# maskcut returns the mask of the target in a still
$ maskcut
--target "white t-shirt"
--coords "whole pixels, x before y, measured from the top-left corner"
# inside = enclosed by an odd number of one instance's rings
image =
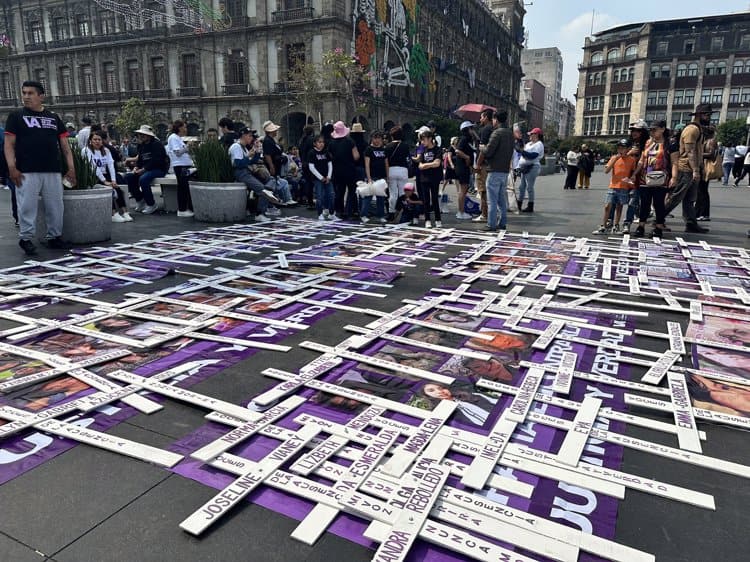
[[[520,159],[519,165],[530,164],[540,164],[541,158],[544,154],[544,144],[540,141],[535,142],[527,142],[524,147],[524,152],[533,152],[538,154],[537,158],[531,159],[527,159],[522,155]]]
[[[102,148],[101,152],[94,152],[89,148],[87,147],[83,149],[83,153],[93,164],[97,177],[101,182],[108,181],[116,181],[114,161],[109,150],[105,148]],[[109,171],[110,180],[107,180],[104,172],[105,170]]]
[[[169,134],[166,150],[170,158],[170,162],[172,166],[193,166],[193,162],[187,146],[179,135],[175,133]]]
[[[81,150],[87,148],[91,130],[90,125],[81,129],[77,134],[76,139]]]
[[[572,150],[567,153],[567,164],[571,166],[578,166],[580,155],[581,154],[577,152]]]
[[[240,142],[234,142],[229,149],[229,154],[233,164],[235,160],[241,160],[247,156],[248,156],[248,152]]]

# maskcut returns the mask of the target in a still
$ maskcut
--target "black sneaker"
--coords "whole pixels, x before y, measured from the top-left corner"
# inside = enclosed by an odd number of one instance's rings
[[[46,241],[46,246],[51,249],[69,249],[69,245],[63,241],[59,236],[55,238],[51,238]]]
[[[31,240],[19,239],[19,245],[24,251],[28,255],[36,255],[36,248]]]
[[[700,226],[696,223],[692,222],[687,222],[685,228],[685,232],[696,233],[705,233],[709,232],[709,229]]]
[[[634,235],[636,236],[634,237],[643,237],[645,234],[645,228],[642,226],[638,226],[635,231]]]

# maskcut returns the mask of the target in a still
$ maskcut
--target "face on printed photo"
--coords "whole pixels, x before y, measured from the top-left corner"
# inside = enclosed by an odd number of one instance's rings
[[[726,383],[691,373],[688,377],[689,390],[695,404],[708,409],[745,417],[750,417],[750,386],[746,386]]]

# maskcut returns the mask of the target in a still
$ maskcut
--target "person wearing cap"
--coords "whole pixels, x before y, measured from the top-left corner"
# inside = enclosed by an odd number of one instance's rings
[[[480,168],[485,161],[488,165],[488,172],[486,189],[488,201],[488,216],[486,230],[493,231],[498,229],[505,230],[507,223],[507,198],[506,187],[514,150],[514,142],[513,131],[508,127],[507,122],[508,115],[506,111],[496,111],[492,118],[493,131],[486,146],[480,152],[476,166]],[[500,215],[498,220],[498,210]]]
[[[292,197],[288,181],[281,176],[282,167],[288,162],[288,158],[284,153],[283,149],[278,143],[276,139],[280,126],[269,120],[263,123],[263,130],[265,134],[262,143],[263,159],[275,184],[274,191],[284,204],[291,206],[298,204]],[[276,208],[274,214],[280,214]]]
[[[609,188],[606,196],[602,222],[598,229],[594,230],[592,234],[608,234],[607,224],[612,207],[615,207],[615,217],[613,223],[612,232],[616,233],[620,232],[619,224],[623,205],[628,204],[629,192],[633,185],[637,162],[629,153],[631,146],[630,140],[623,138],[617,142],[617,154],[612,156],[605,167],[605,173],[611,173]]]
[[[157,210],[157,207],[151,187],[152,180],[164,177],[169,169],[170,163],[165,149],[149,125],[142,125],[138,130],[134,131],[138,141],[138,154],[135,158],[135,168],[126,176],[129,192],[136,202],[135,210],[147,214],[151,214]]]
[[[66,123],[66,128],[68,132],[69,138],[76,138],[77,134],[75,127],[75,124],[71,122],[67,122],[69,123]]]
[[[454,161],[456,176],[459,183],[459,187],[457,204],[458,210],[456,214],[456,219],[472,219],[471,215],[465,212],[466,197],[469,187],[471,177],[471,173],[474,168],[476,151],[475,142],[475,136],[473,130],[473,123],[470,121],[463,121],[460,126],[460,135],[458,144],[455,151],[456,157]]]
[[[419,217],[422,213],[422,202],[416,192],[414,182],[406,182],[403,187],[403,194],[399,196],[396,201],[395,208],[398,217],[396,222],[403,223],[409,223],[414,226],[418,226],[419,222]]]
[[[698,105],[693,113],[694,119],[684,127],[679,138],[679,155],[676,168],[676,180],[667,200],[666,211],[667,215],[682,202],[682,212],[685,223],[685,231],[693,233],[705,233],[710,230],[701,226],[697,222],[695,205],[697,197],[698,185],[702,177],[703,155],[703,146],[704,142],[702,126],[709,126],[713,110],[711,105],[702,103]]]
[[[355,165],[361,156],[353,140],[349,135],[350,129],[341,121],[334,123],[330,142],[327,148],[331,155],[333,164],[334,174],[333,180],[335,196],[335,211],[338,218],[345,219],[354,216],[357,204]]]
[[[239,139],[229,147],[229,154],[233,167],[235,180],[246,185],[248,192],[252,192],[256,195],[257,203],[257,213],[255,217],[256,222],[267,222],[271,220],[267,213],[269,199],[272,203],[280,201],[274,195],[270,185],[272,180],[268,177],[265,184],[251,171],[251,167],[262,165],[262,149],[257,131],[245,126],[239,132]]]
[[[518,206],[521,212],[534,213],[534,207],[535,191],[534,193],[535,182],[541,170],[541,159],[544,155],[544,146],[542,140],[542,130],[537,127],[529,131],[529,141],[524,145],[519,163],[519,168],[521,171],[521,179],[519,187],[519,197]],[[528,190],[528,202],[526,208],[520,209],[526,195]]]
[[[426,125],[433,134],[433,136],[436,146],[442,147],[442,140],[441,136],[437,134],[437,125],[434,120],[429,120]]]
[[[365,130],[362,124],[358,122],[354,122],[351,127],[350,132],[350,136],[354,142],[360,155],[364,155],[365,151],[368,147],[368,143],[365,137]],[[363,181],[366,179],[365,164],[365,160],[363,156],[359,160],[355,161],[355,177],[356,181]]]
[[[644,119],[639,119],[629,124],[629,137],[631,144],[628,154],[634,158],[638,163],[649,137],[649,127]],[[629,231],[631,225],[640,214],[641,188],[640,190],[641,180],[640,174],[635,176],[633,186],[630,192],[630,197],[623,227],[625,231]],[[614,209],[613,207],[610,218],[610,224],[614,218]]]
[[[24,81],[21,89],[23,108],[9,113],[5,127],[4,153],[8,168],[8,176],[15,186],[18,206],[19,224],[19,246],[28,255],[36,254],[36,249],[32,241],[35,235],[37,212],[40,195],[44,202],[47,229],[46,238],[48,247],[61,249],[66,247],[61,239],[63,220],[63,186],[61,181],[62,161],[61,154],[65,159],[68,168],[64,178],[73,186],[77,180],[67,131],[59,116],[44,107],[45,90],[43,85],[36,81]]]
[[[581,155],[576,146],[571,146],[571,147],[566,156],[566,164],[567,172],[564,184],[564,190],[574,190],[576,186],[576,180],[579,176],[579,168],[578,166]]]

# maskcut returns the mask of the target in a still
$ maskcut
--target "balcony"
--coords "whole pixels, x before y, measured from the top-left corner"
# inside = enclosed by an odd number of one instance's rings
[[[246,95],[254,93],[253,92],[252,88],[249,84],[245,83],[243,84],[227,84],[222,87],[222,91],[223,95]]]
[[[283,81],[274,83],[272,93],[277,94],[285,94],[299,91],[298,85],[293,82],[289,81]]]
[[[178,89],[178,97],[199,97],[203,95],[203,91],[202,87],[184,87]]]
[[[98,95],[98,99],[101,101],[119,101],[120,97],[120,92],[100,92]]]
[[[304,20],[313,19],[313,6],[306,6],[304,7],[278,11],[272,13],[272,23],[280,23]]]
[[[14,98],[0,98],[0,107],[15,107],[18,103],[16,99]]]
[[[24,46],[24,50],[27,52],[37,51],[41,51],[46,49],[46,45],[43,41],[38,43],[26,44]]]
[[[151,89],[145,92],[145,96],[150,99],[166,99],[171,98],[172,94],[172,90],[169,88],[161,88],[157,89]]]
[[[235,16],[231,16],[230,28],[235,29],[250,27],[250,18],[246,16],[242,15]]]
[[[74,103],[86,103],[93,102],[97,101],[97,94],[91,93],[85,93],[75,96]]]
[[[55,102],[58,104],[74,104],[76,101],[78,96],[74,95],[59,95],[55,97]]]

